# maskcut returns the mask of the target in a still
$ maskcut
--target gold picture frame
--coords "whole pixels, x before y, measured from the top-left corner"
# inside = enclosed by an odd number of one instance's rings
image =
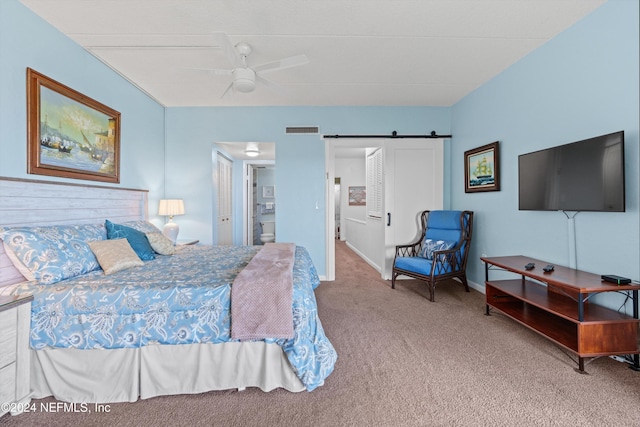
[[[499,191],[500,187],[499,162],[499,142],[498,141],[464,152],[465,188],[465,193],[476,192]]]
[[[69,178],[116,183],[120,183],[120,113],[30,68],[27,68],[27,141],[28,173]]]

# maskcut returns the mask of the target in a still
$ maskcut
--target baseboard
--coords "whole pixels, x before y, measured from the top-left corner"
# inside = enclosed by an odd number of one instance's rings
[[[485,294],[485,286],[472,281],[468,280],[468,283],[469,287],[483,294]]]
[[[361,252],[347,241],[346,244],[349,248],[355,252],[355,253],[372,267],[379,272],[381,272],[381,268],[368,258]]]

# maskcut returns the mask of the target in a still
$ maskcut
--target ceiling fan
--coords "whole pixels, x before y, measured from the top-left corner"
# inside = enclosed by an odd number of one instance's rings
[[[228,36],[224,33],[216,33],[219,37],[221,44],[226,56],[233,68],[229,69],[201,69],[216,75],[232,76],[232,80],[222,96],[223,97],[231,91],[247,93],[253,91],[258,83],[262,84],[277,92],[284,92],[283,88],[271,81],[263,77],[263,74],[279,70],[290,68],[307,64],[309,61],[305,54],[290,57],[250,67],[247,63],[247,58],[251,52],[251,47],[248,43],[240,42],[234,46],[231,42]]]

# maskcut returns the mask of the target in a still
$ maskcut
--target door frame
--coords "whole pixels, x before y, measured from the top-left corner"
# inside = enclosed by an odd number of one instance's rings
[[[326,208],[325,217],[326,224],[325,228],[326,232],[325,241],[325,280],[330,281],[335,281],[335,239],[330,236],[330,230],[332,234],[335,229],[335,202],[332,189],[335,181],[335,162],[334,139],[325,139],[325,204]]]
[[[325,204],[326,208],[325,215],[325,276],[323,280],[330,281],[335,281],[335,239],[334,235],[335,227],[335,197],[334,193],[335,171],[335,151],[336,145],[347,148],[356,148],[379,147],[383,147],[383,139],[363,139],[353,138],[338,140],[334,138],[325,138]]]
[[[243,191],[243,209],[243,245],[253,245],[253,224],[251,214],[251,208],[254,202],[253,197],[253,192],[249,191],[252,185],[253,167],[256,166],[276,166],[276,160],[243,160],[243,181],[242,185]]]

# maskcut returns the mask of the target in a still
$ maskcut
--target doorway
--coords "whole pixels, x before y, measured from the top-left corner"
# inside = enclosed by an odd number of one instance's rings
[[[275,161],[267,160],[260,161],[244,161],[244,192],[243,215],[244,228],[243,237],[243,244],[248,245],[261,245],[271,240],[265,237],[261,241],[261,235],[268,234],[274,234],[274,240],[275,238],[276,204],[275,177],[276,170]]]
[[[414,139],[410,138],[396,139],[383,138],[379,139],[354,139],[339,141],[329,139],[325,141],[326,176],[327,181],[326,202],[327,209],[326,214],[326,280],[335,280],[335,241],[333,234],[335,219],[334,181],[336,173],[335,164],[337,156],[341,149],[365,147],[370,151],[382,148],[382,163],[379,171],[383,181],[380,191],[381,207],[380,212],[372,217],[368,212],[362,228],[361,246],[372,252],[366,256],[375,267],[379,269],[383,278],[390,279],[390,271],[396,244],[407,243],[413,238],[408,234],[415,234],[417,229],[417,215],[419,211],[427,209],[443,209],[443,203],[444,150],[442,139]],[[417,172],[422,182],[429,183],[413,191]],[[349,231],[345,230],[349,241]]]
[[[218,142],[213,144],[214,180],[214,216],[213,220],[214,228],[214,237],[213,241],[219,244],[223,229],[220,225],[218,219],[218,212],[222,205],[219,199],[222,191],[221,187],[222,181],[218,178],[219,154],[231,162],[230,176],[229,181],[231,195],[228,201],[231,211],[228,222],[231,224],[232,244],[237,245],[252,245],[256,234],[259,239],[260,229],[255,229],[255,221],[259,221],[258,208],[259,196],[254,193],[253,168],[269,167],[275,176],[275,143],[269,142]]]
[[[336,158],[356,162],[365,162],[365,153],[369,150],[381,147],[382,143],[376,140],[369,140],[351,139],[336,141],[328,139],[325,142],[325,157],[327,184],[327,196],[325,202],[327,210],[325,217],[327,234],[325,248],[325,278],[329,281],[335,280],[335,248],[336,240],[334,237],[334,231],[340,226],[340,240],[344,240],[346,236],[345,223],[345,215],[341,215],[337,223],[336,220],[337,210],[341,207],[336,201]],[[358,182],[348,183],[349,179],[347,176],[340,176],[340,191],[342,200],[348,192],[348,185],[362,185],[364,182]]]

